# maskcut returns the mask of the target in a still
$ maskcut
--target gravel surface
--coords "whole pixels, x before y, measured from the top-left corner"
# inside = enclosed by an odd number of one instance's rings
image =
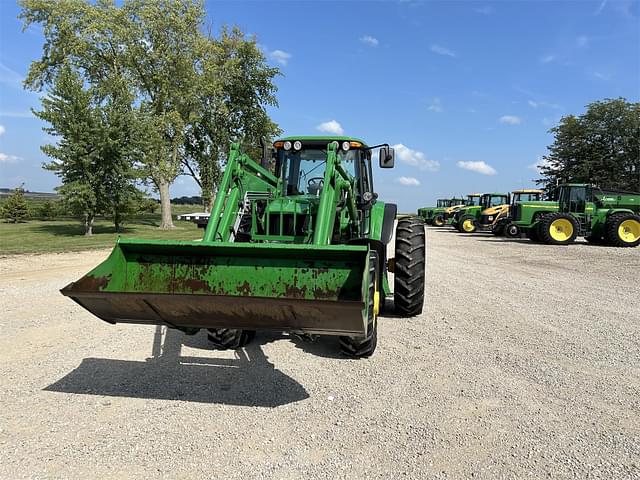
[[[466,236],[447,230],[428,230],[427,304],[423,315],[409,319],[381,317],[378,350],[370,360],[347,360],[339,356],[335,339],[323,338],[314,343],[299,342],[285,335],[259,334],[253,344],[239,352],[210,351],[204,333],[189,338],[178,332],[142,326],[112,326],[97,320],[57,291],[105,258],[107,251],[51,255],[0,257],[0,478],[222,478],[226,479],[375,478],[640,478],[640,249],[616,249],[579,243],[569,247],[542,246],[523,241],[507,241],[481,234]]]

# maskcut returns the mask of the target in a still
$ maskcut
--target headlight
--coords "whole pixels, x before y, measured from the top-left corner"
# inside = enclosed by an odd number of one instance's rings
[[[344,151],[348,151],[350,147],[350,142],[346,141],[345,140],[342,144],[342,148]]]
[[[290,150],[292,146],[292,143],[289,141],[285,141],[283,146],[284,150]]]
[[[293,143],[293,147],[295,151],[301,150],[302,146],[302,143],[300,141],[296,141]]]

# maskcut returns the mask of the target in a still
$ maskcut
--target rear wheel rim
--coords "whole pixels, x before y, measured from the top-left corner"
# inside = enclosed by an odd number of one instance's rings
[[[553,240],[562,242],[569,240],[573,236],[574,230],[573,224],[568,220],[564,218],[560,218],[553,221],[549,228],[549,234]]]
[[[463,230],[466,232],[472,232],[474,229],[475,228],[473,222],[470,220],[468,219],[463,222]]]
[[[629,219],[620,223],[618,230],[618,235],[620,239],[624,242],[629,243],[634,243],[640,239],[640,222],[633,219]]]

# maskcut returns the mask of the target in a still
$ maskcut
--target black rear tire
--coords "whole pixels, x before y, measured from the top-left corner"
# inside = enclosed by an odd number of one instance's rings
[[[538,243],[540,242],[540,239],[538,235],[538,224],[534,227],[528,228],[526,231],[526,235],[529,240],[533,242]]]
[[[395,312],[399,315],[407,317],[417,315],[422,312],[424,301],[426,257],[425,231],[423,223],[418,218],[399,219],[396,231],[395,259],[394,274],[394,300]]]
[[[342,353],[348,357],[357,358],[365,358],[371,356],[374,352],[377,345],[377,315],[374,311],[375,296],[376,292],[379,267],[378,257],[376,251],[369,251],[369,300],[368,310],[369,314],[368,318],[367,333],[365,336],[343,336],[339,337],[339,342]],[[379,295],[378,302],[381,301]]]
[[[208,339],[213,344],[216,349],[225,350],[242,348],[248,344],[255,336],[256,331],[250,330],[219,328],[208,329]]]
[[[632,213],[618,213],[610,216],[605,223],[605,239],[609,245],[617,247],[634,247],[640,245],[640,236],[638,231],[640,230],[640,216]],[[631,234],[628,241],[620,235],[620,230],[623,222],[630,225],[629,232],[636,232]]]
[[[546,244],[553,245],[567,245],[574,242],[579,232],[579,225],[575,218],[570,214],[558,213],[552,213],[543,217],[540,222],[538,229],[538,233],[541,241]],[[553,234],[555,228],[556,234]]]

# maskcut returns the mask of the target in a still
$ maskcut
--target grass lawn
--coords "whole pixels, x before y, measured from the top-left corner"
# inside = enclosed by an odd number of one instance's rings
[[[92,237],[84,237],[84,227],[79,220],[59,220],[45,221],[31,220],[24,223],[13,224],[0,222],[0,255],[9,254],[58,252],[75,251],[112,247],[119,235],[125,238],[194,240],[202,237],[204,230],[198,228],[194,223],[174,221],[176,228],[172,230],[158,230],[159,214],[148,214],[132,219],[122,227],[120,233],[116,233],[112,222],[105,220],[97,220],[94,224]],[[198,207],[185,209],[189,211],[197,211]]]

